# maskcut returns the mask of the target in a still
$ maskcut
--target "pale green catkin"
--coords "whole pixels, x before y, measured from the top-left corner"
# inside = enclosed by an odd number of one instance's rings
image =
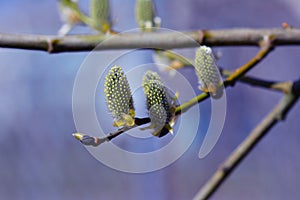
[[[171,102],[168,94],[160,78],[157,73],[149,71],[144,75],[143,80],[143,85],[142,83],[143,88],[146,98],[146,102],[147,108],[149,112],[149,116],[151,120],[151,125],[148,127],[154,129],[154,131],[153,135],[161,137],[162,136],[169,132],[171,128],[169,124],[171,120],[172,116],[171,107]],[[163,130],[166,132],[162,134],[161,130],[162,131],[166,126],[168,130]]]
[[[153,30],[150,28],[156,27],[156,28],[160,26],[160,18],[156,16],[154,6],[154,2],[151,0],[136,0],[136,20],[140,28],[144,31],[149,31]]]
[[[102,32],[105,33],[108,31],[109,31],[111,25],[110,12],[110,7],[109,0],[91,0],[90,5],[90,16],[93,22],[93,28]]]
[[[134,122],[135,112],[131,92],[127,78],[120,66],[113,66],[109,71],[105,79],[104,87],[104,91],[108,108],[112,115],[114,119],[114,125],[118,127],[121,126],[133,126]]]
[[[196,51],[195,62],[195,66],[196,74],[197,74],[200,86],[200,89],[206,92],[210,92],[212,98],[219,98],[222,96],[223,92],[222,80],[214,57],[211,48],[210,48],[206,46],[202,46]]]

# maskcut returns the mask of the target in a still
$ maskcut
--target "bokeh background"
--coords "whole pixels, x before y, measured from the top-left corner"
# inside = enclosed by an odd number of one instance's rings
[[[240,84],[227,90],[227,115],[224,130],[215,148],[205,159],[200,160],[197,155],[205,132],[205,126],[200,125],[198,134],[192,145],[184,155],[173,164],[161,170],[145,174],[129,174],[110,169],[92,157],[84,147],[71,136],[75,129],[72,113],[72,90],[77,71],[88,53],[66,53],[51,55],[43,52],[7,49],[0,48],[0,199],[152,199],[191,199],[218,167],[221,162],[228,156],[279,100],[281,94]],[[289,114],[286,121],[276,126],[258,145],[225,182],[212,199],[296,199],[300,197],[299,185],[300,177],[299,173],[300,165],[299,102]],[[212,29],[242,27],[260,28],[279,27],[285,21],[299,28],[300,18],[299,10],[300,2],[296,0],[245,1],[235,0],[168,0],[160,1],[156,0],[158,11],[163,20],[163,27],[177,30]],[[7,33],[55,34],[61,25],[57,9],[57,1],[51,0],[0,0],[0,31]],[[258,77],[275,80],[291,80],[299,78],[300,68],[299,47],[279,47],[274,51],[250,73]],[[134,0],[111,0],[113,17],[117,31],[136,28],[134,17]],[[253,47],[224,47],[215,49],[222,53],[222,58],[217,62],[228,69],[235,69],[244,63],[255,54],[257,49]],[[192,69],[184,69],[180,71],[196,86],[197,81]],[[71,33],[92,33],[88,28],[78,27]],[[204,114],[202,118],[205,123],[205,114],[210,104],[206,102],[202,104]],[[82,10],[88,11],[88,1],[81,0]],[[143,58],[147,61],[151,60],[151,55],[146,53]],[[121,141],[127,139],[121,136],[115,140]]]

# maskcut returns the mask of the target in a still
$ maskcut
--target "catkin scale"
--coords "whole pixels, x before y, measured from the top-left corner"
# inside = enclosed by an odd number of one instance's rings
[[[171,102],[168,94],[160,78],[157,73],[149,71],[144,75],[143,80],[143,89],[146,96],[146,102],[147,108],[149,112],[149,116],[151,120],[151,125],[148,127],[154,129],[153,135],[160,137],[161,137],[165,135],[170,131],[171,127],[169,124],[173,115],[171,111]]]
[[[206,46],[202,46],[197,50],[195,58],[195,67],[196,73],[198,77],[200,86],[200,89],[206,92],[210,92],[211,96],[216,99],[220,98],[223,94],[222,80],[212,52],[211,48],[210,48]]]
[[[120,66],[113,66],[109,71],[105,79],[104,87],[104,91],[108,108],[114,119],[114,125],[119,127],[120,126],[134,126],[134,121],[135,113],[134,108],[133,101],[130,88],[128,82],[127,78],[124,73]]]

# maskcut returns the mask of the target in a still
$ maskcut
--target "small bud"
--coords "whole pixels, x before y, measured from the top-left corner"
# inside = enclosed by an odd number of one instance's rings
[[[154,72],[147,71],[143,78],[143,89],[146,96],[146,100],[147,108],[149,112],[149,116],[151,120],[151,125],[143,129],[154,129],[153,135],[156,136],[161,137],[165,135],[169,132],[173,132],[170,123],[174,117],[174,111],[172,103],[172,99],[171,99],[169,94],[166,90],[158,74]]]
[[[151,0],[136,0],[136,19],[139,26],[143,31],[152,31],[153,26],[154,27],[156,28],[160,27],[161,21],[161,19],[157,16],[156,15],[155,10],[155,6],[153,1]]]
[[[93,28],[104,33],[108,33],[106,32],[110,31],[111,25],[110,11],[110,7],[109,0],[91,0],[90,7],[90,16],[92,20]]]
[[[121,126],[132,126],[136,123],[134,123],[135,112],[130,88],[128,82],[127,78],[124,73],[120,66],[113,66],[109,71],[105,79],[104,87],[104,91],[108,108],[112,115],[114,119],[114,126],[120,127]]]
[[[72,134],[74,138],[78,140],[84,145],[89,146],[93,146],[95,147],[105,142],[106,141],[108,141],[107,138],[99,138],[91,136],[84,134],[79,133],[76,133]]]
[[[218,99],[219,98],[223,95],[223,91],[222,80],[220,74],[220,73],[216,64],[214,56],[213,56],[211,48],[210,48],[206,46],[202,46],[197,50],[195,60],[195,67],[196,71],[199,81],[200,86],[199,89],[203,91],[208,92],[211,94],[212,98]]]

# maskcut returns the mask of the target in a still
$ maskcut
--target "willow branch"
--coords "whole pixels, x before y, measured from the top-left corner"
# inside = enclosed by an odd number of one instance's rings
[[[224,82],[224,87],[233,86],[237,80],[244,76],[246,73],[254,67],[270,53],[273,48],[273,38],[272,41],[269,37],[265,37],[260,44],[261,45],[260,49],[256,55],[245,64],[236,70],[229,76],[227,78]],[[203,93],[186,102],[176,108],[176,114],[178,114],[186,111],[191,107],[204,100],[209,97],[209,93]]]
[[[107,141],[109,141],[123,133],[133,128],[146,124],[150,122],[150,118],[135,118],[135,125],[131,127],[124,127],[120,129],[115,132],[111,133],[107,136],[105,137]]]
[[[269,37],[265,37],[263,41],[263,42],[260,43],[261,47],[257,54],[245,64],[239,68],[229,76],[228,77],[224,82],[224,86],[226,87],[228,86],[232,86],[235,81],[244,76],[245,73],[251,69],[270,53],[273,48],[272,42]],[[97,146],[106,141],[109,141],[123,133],[133,128],[146,124],[150,122],[150,118],[135,118],[135,125],[131,127],[124,127],[116,131],[109,134],[103,138],[99,138],[91,136],[85,135],[85,137],[95,138],[93,140],[98,141],[98,143],[92,146]],[[177,107],[175,111],[175,115],[179,115],[186,111],[193,106],[203,101],[209,97],[209,93],[204,92],[188,101],[184,103]]]
[[[297,101],[299,97],[300,93],[300,79],[291,84],[289,89],[289,93],[285,95],[282,99],[277,105],[261,122],[261,123],[256,126],[249,135],[225,161],[216,172],[201,189],[198,193],[194,199],[199,200],[208,199],[219,187],[226,179],[230,174],[238,165],[251,151],[258,143],[269,131],[270,129],[280,121],[284,119],[289,111]]]
[[[182,32],[189,37],[182,36],[181,38],[177,32],[165,32],[139,33],[123,33],[115,35],[111,37],[106,35],[71,35],[62,37],[50,35],[39,35],[17,34],[0,33],[0,47],[7,48],[12,48],[32,50],[48,51],[50,53],[68,52],[91,51],[97,47],[97,50],[127,49],[144,48],[149,48],[168,49],[179,48],[196,47],[200,44],[204,44],[210,46],[257,46],[265,35],[270,35],[276,38],[273,42],[274,46],[283,45],[300,45],[300,29],[286,28],[287,29],[280,28],[282,29],[234,29],[212,30],[201,30]],[[101,42],[105,41],[108,37],[110,40],[98,46]]]

